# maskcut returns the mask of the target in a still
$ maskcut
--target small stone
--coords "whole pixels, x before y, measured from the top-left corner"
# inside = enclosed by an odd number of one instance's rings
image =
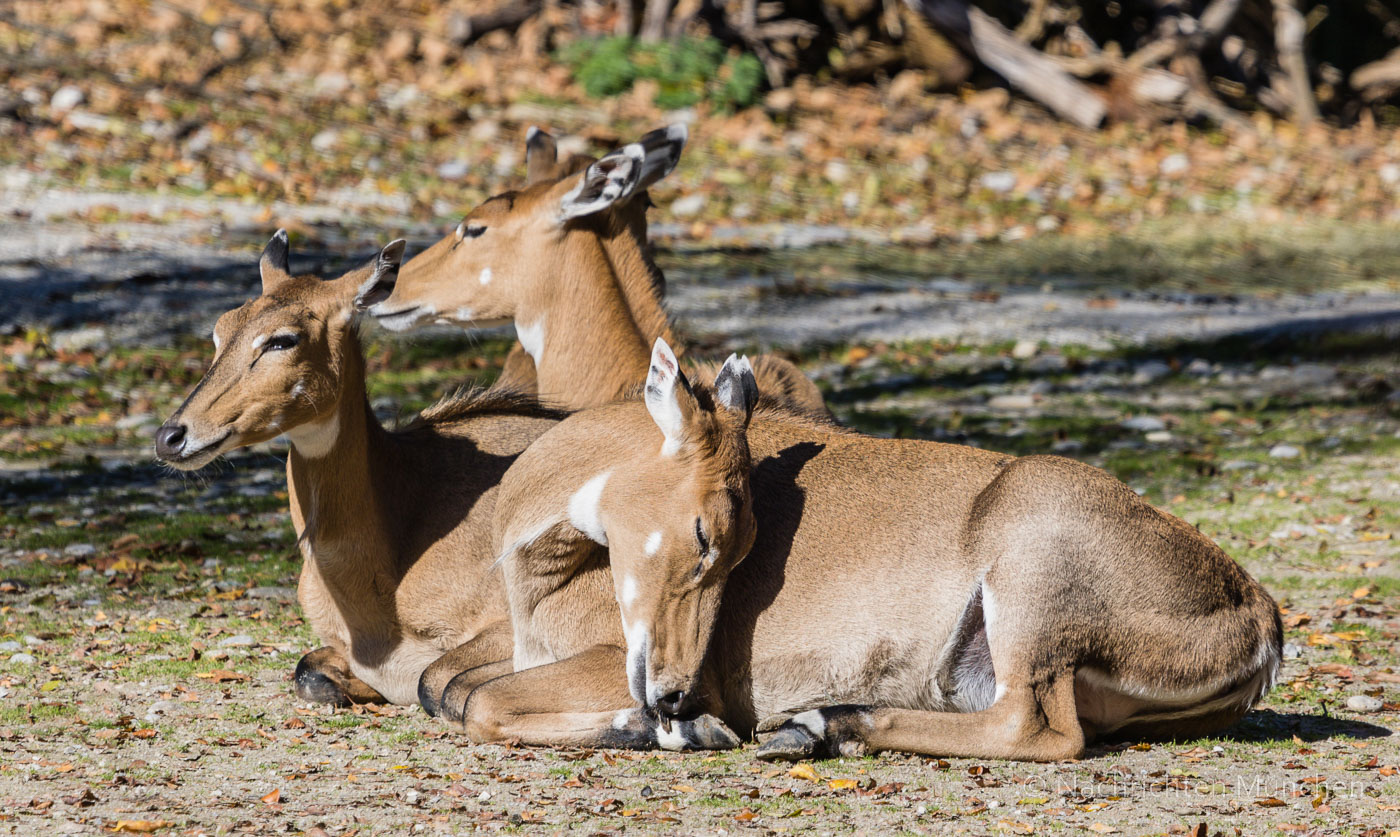
[[[699,214],[703,209],[706,203],[706,196],[697,193],[680,197],[670,204],[670,212],[677,217],[691,217]]]
[[[1084,448],[1084,442],[1074,439],[1065,439],[1055,442],[1052,446],[1052,452],[1059,454],[1070,454],[1078,452]]]
[[[1380,711],[1383,707],[1383,701],[1377,698],[1366,695],[1353,695],[1346,700],[1346,706],[1349,710],[1360,713],[1374,713]]]
[[[1210,376],[1213,372],[1212,365],[1207,361],[1201,358],[1195,358],[1187,365],[1184,370],[1187,374],[1197,377],[1205,377]]]
[[[296,592],[295,588],[280,586],[260,586],[248,589],[246,596],[251,599],[277,599],[290,600],[296,598]]]
[[[1159,165],[1159,170],[1161,174],[1169,176],[1180,173],[1189,168],[1189,159],[1185,153],[1177,152],[1164,158]]]
[[[1039,345],[1037,341],[1022,339],[1017,342],[1012,349],[1011,354],[1013,358],[1020,359],[1028,359],[1035,356],[1039,350]]]
[[[1283,658],[1290,660],[1297,659],[1303,656],[1303,648],[1295,643],[1289,642],[1283,646]]]
[[[1225,472],[1256,469],[1261,466],[1259,463],[1246,460],[1228,460],[1220,465],[1220,471]]]
[[[86,557],[94,555],[97,551],[96,547],[92,544],[88,543],[77,543],[70,545],[64,549],[64,554],[68,556],[77,557]]]
[[[65,351],[76,352],[100,347],[106,344],[108,339],[107,331],[100,327],[90,327],[57,332],[52,337],[51,342],[54,347]]]
[[[84,91],[79,87],[72,85],[65,85],[55,92],[50,100],[50,106],[53,110],[61,112],[71,110],[84,102],[86,98]]]
[[[154,722],[159,716],[172,714],[179,706],[176,702],[169,700],[160,700],[152,704],[148,709],[145,718],[148,722]]]
[[[1014,172],[1006,171],[989,172],[982,175],[979,182],[982,187],[998,194],[1004,194],[1011,191],[1016,186],[1017,178]]]
[[[466,176],[470,168],[468,162],[464,160],[452,160],[444,163],[438,166],[437,171],[438,176],[447,180],[455,180]]]
[[[240,634],[225,638],[219,643],[220,647],[246,647],[256,645],[256,640],[250,635],[244,634]]]
[[[1269,454],[1270,458],[1283,459],[1293,459],[1299,457],[1301,452],[1297,447],[1285,444],[1278,444],[1270,449]]]
[[[1035,406],[1035,398],[1030,394],[1006,394],[992,397],[987,403],[990,408],[997,409],[1028,409]]]
[[[1153,416],[1136,416],[1122,421],[1120,425],[1124,429],[1142,432],[1153,432],[1160,431],[1165,429],[1165,423],[1163,419]]]
[[[9,663],[20,665],[31,665],[35,663],[36,659],[33,655],[26,653],[15,653],[9,659]]]
[[[314,135],[311,141],[312,148],[317,151],[324,153],[333,149],[339,141],[340,135],[336,129],[331,128],[327,128]]]
[[[1174,438],[1173,434],[1169,431],[1163,430],[1159,430],[1146,433],[1144,438],[1147,442],[1155,444],[1163,444],[1171,442]]]
[[[1150,383],[1171,374],[1171,368],[1166,362],[1153,360],[1139,364],[1135,369],[1131,381],[1136,384]]]
[[[840,160],[831,160],[826,165],[824,169],[824,174],[827,180],[833,183],[839,184],[843,183],[849,178],[850,174],[849,166]]]
[[[0,642],[0,653],[12,653],[21,651],[23,647],[21,643],[17,641],[7,641],[3,642]]]

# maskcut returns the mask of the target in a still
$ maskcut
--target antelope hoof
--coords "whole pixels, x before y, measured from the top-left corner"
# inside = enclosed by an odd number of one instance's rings
[[[686,738],[687,749],[708,750],[734,749],[741,746],[741,739],[720,720],[710,715],[702,715],[692,720],[678,723],[681,733]]]
[[[294,691],[298,698],[308,702],[334,705],[339,707],[349,705],[350,701],[343,687],[332,675],[317,667],[316,662],[310,659],[315,652],[311,652],[299,661],[294,674]]]
[[[756,754],[757,759],[771,761],[798,761],[820,757],[824,741],[807,729],[789,722],[780,728],[757,749]]]

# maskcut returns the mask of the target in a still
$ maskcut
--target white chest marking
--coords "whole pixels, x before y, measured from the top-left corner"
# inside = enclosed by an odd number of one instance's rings
[[[658,551],[662,542],[662,532],[658,530],[651,533],[645,542],[644,547],[645,554],[649,557],[654,556]]]
[[[545,339],[545,319],[543,317],[528,325],[517,323],[517,337],[525,351],[534,359],[537,364],[540,362],[544,347]]]
[[[330,453],[338,437],[339,429],[339,416],[337,412],[325,420],[308,422],[286,431],[285,435],[301,456],[311,459],[323,458]]]
[[[481,271],[478,278],[481,285],[487,285],[493,280],[493,274],[490,267],[484,267]]]
[[[612,471],[604,471],[588,481],[571,496],[568,505],[568,516],[571,525],[600,545],[607,546],[608,540],[601,520],[599,507],[602,493]]]

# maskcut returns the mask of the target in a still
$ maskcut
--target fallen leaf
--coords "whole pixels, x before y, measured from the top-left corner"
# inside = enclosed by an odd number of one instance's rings
[[[207,672],[197,673],[195,676],[199,678],[209,680],[216,683],[229,682],[242,682],[251,680],[251,677],[247,674],[226,669],[218,669]]]
[[[275,789],[259,799],[264,803],[273,804],[280,802],[281,798],[281,793],[280,789]]]
[[[1269,797],[1267,798],[1254,800],[1257,806],[1269,808],[1283,807],[1287,806],[1285,802],[1275,797]]]
[[[108,831],[127,833],[152,833],[160,829],[170,827],[173,823],[161,820],[119,820],[113,825],[108,827]]]
[[[1034,833],[1034,827],[1026,823],[1008,820],[1001,820],[996,823],[994,829],[1000,831],[1004,831],[1017,834],[1030,834]]]
[[[810,764],[806,763],[801,763],[789,769],[788,775],[793,778],[802,779],[813,782],[820,782],[821,778]]]
[[[829,787],[833,790],[848,790],[857,788],[859,784],[856,780],[850,779],[833,779],[828,782]]]

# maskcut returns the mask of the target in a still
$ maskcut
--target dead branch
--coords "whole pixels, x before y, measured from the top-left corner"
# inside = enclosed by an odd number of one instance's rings
[[[1280,64],[1288,76],[1292,96],[1295,119],[1301,124],[1307,124],[1316,120],[1319,114],[1312,88],[1303,45],[1306,28],[1306,23],[1294,0],[1273,0],[1275,15],[1275,37]]]

